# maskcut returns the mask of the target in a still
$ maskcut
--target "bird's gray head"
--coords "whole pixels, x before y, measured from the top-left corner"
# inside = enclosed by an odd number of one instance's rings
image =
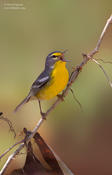
[[[64,56],[64,52],[59,51],[56,51],[52,52],[47,56],[45,66],[47,68],[53,69],[56,62],[58,61],[67,62],[67,60],[65,60]]]

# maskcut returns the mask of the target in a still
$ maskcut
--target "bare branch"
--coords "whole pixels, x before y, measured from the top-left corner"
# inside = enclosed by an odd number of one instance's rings
[[[72,88],[70,88],[70,90],[72,94],[74,99],[77,103],[83,112],[82,104],[81,106],[81,104],[77,98],[76,97]]]
[[[24,143],[20,143],[22,144],[17,148],[17,150],[10,155],[7,160],[5,164],[0,172],[0,175],[3,175],[8,167],[8,166],[12,159],[14,159],[14,158],[23,148],[25,144]]]
[[[104,62],[102,63],[112,64],[112,61],[106,61],[102,59],[96,59],[98,60]]]
[[[102,69],[110,84],[111,85],[110,79],[108,77],[106,73],[102,67],[93,57],[99,50],[103,39],[105,34],[107,30],[107,29],[112,22],[112,14],[109,19],[107,21],[97,43],[95,49],[94,47],[93,51],[88,54],[83,54],[83,60],[80,65],[79,64],[73,72],[72,72],[67,86],[65,90],[63,91],[62,96],[63,98],[67,96],[68,92],[70,89],[72,85],[73,84],[80,73],[83,67],[84,66],[85,66],[88,61],[91,60],[97,63],[101,69]],[[25,143],[29,141],[35,134],[45,120],[42,117],[38,122],[36,126],[33,130],[30,135],[29,135],[25,138],[23,143],[21,143],[17,150],[12,154],[9,157],[7,161],[4,166],[0,172],[0,175],[3,175],[10,162],[20,151],[25,145]],[[47,111],[45,114],[45,117],[47,117],[50,112],[53,111],[54,108],[61,102],[63,101],[59,98],[58,98]]]
[[[112,87],[112,83],[109,77],[103,67],[97,60],[93,58],[92,60],[98,65],[103,72],[110,86],[111,87]]]
[[[13,127],[12,123],[8,118],[4,117],[2,112],[0,112],[0,119],[5,121],[8,125],[10,129],[11,133],[12,131],[14,135],[14,137],[16,137],[16,133]]]
[[[19,144],[21,144],[23,141],[23,140],[16,143],[9,148],[0,156],[0,160],[11,150],[16,146]]]
[[[93,57],[99,50],[103,39],[105,34],[106,33],[109,26],[112,22],[112,14],[107,21],[105,26],[104,27],[104,28],[100,36],[96,46],[94,50],[88,55],[91,57]]]

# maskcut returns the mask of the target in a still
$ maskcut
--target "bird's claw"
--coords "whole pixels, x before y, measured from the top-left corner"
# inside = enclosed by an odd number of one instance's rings
[[[58,94],[57,96],[60,100],[61,98],[61,101],[64,101],[64,98],[62,94]]]
[[[46,120],[46,113],[41,112],[42,119]]]

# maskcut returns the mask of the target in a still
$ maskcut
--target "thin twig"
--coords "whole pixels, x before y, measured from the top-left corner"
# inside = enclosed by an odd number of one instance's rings
[[[16,155],[22,150],[25,145],[26,144],[22,143],[21,144],[17,149],[16,151],[11,154],[8,158],[1,171],[0,170],[0,175],[3,175],[8,167],[8,166],[11,161],[12,160],[13,160]]]
[[[18,142],[13,145],[9,148],[0,156],[0,160],[11,150],[16,146],[19,144],[20,144],[24,141],[22,140]]]
[[[68,92],[70,89],[72,85],[75,81],[81,71],[83,67],[84,66],[85,66],[88,61],[93,59],[93,56],[98,52],[103,39],[108,27],[109,27],[110,23],[112,23],[112,14],[109,19],[107,21],[97,43],[96,46],[93,51],[86,55],[87,54],[83,54],[83,60],[80,65],[78,65],[74,71],[72,73],[69,80],[68,84],[66,88],[63,92],[62,94],[63,98],[67,96]],[[31,134],[27,137],[26,136],[26,140],[25,139],[24,143],[20,144],[20,145],[14,153],[10,155],[7,161],[0,172],[0,175],[3,175],[10,162],[20,151],[25,145],[25,141],[26,141],[28,142],[34,135],[40,127],[45,120],[41,118],[38,122],[36,126],[33,130]],[[53,110],[58,104],[62,102],[62,101],[59,97],[55,102],[47,111],[45,114],[45,117],[47,117],[50,112],[53,111]]]
[[[93,58],[92,60],[98,65],[103,72],[110,86],[111,87],[112,87],[112,83],[108,75],[101,64],[95,59]]]
[[[95,49],[88,55],[91,57],[92,57],[98,52],[100,47],[105,34],[106,33],[109,26],[112,22],[112,14],[107,21],[105,26],[104,27],[102,32],[97,43]]]
[[[77,103],[83,112],[82,104],[81,106],[81,104],[77,98],[76,97],[72,88],[70,88],[70,90],[72,94],[74,99]]]
[[[16,133],[13,127],[12,123],[8,118],[4,117],[2,112],[0,112],[0,120],[3,120],[7,123],[9,127],[11,132],[13,132],[14,136],[14,139],[16,137]]]
[[[102,59],[96,59],[98,60],[104,62],[102,63],[112,64],[112,61],[106,61]]]

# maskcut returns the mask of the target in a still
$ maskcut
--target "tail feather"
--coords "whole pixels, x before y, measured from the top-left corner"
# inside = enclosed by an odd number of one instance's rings
[[[17,106],[14,110],[14,112],[16,112],[26,103],[30,100],[31,96],[30,94]]]

